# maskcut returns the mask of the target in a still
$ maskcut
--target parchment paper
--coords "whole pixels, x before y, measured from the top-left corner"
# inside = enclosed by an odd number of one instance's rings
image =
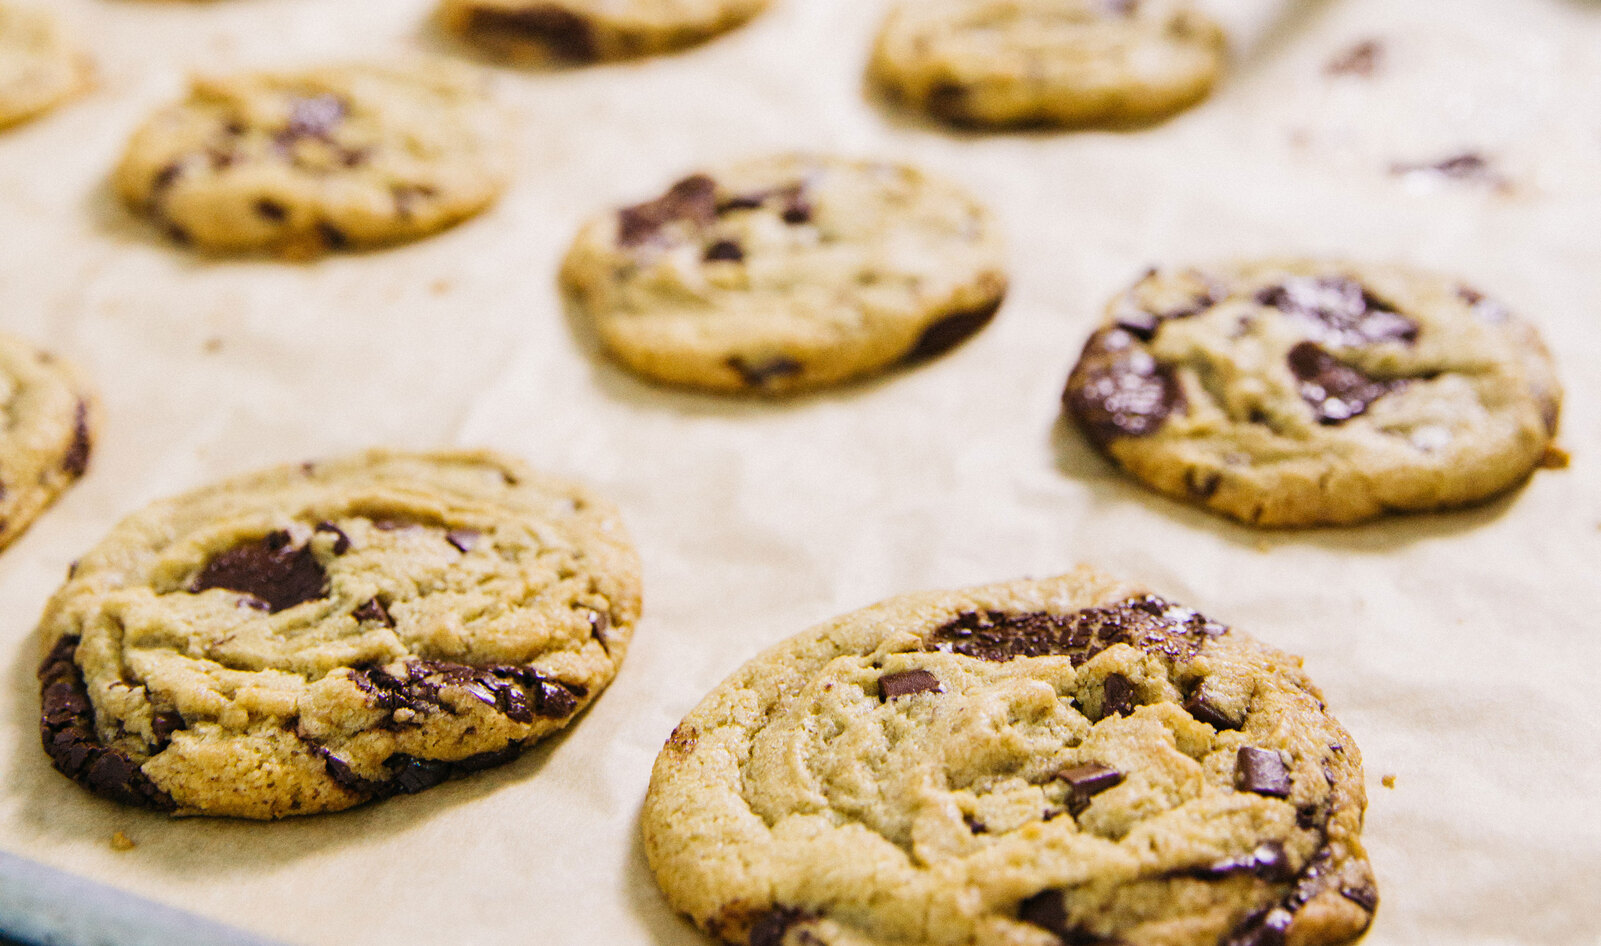
[[[516,115],[521,168],[510,194],[487,216],[411,247],[308,264],[197,261],[118,209],[104,182],[132,126],[180,91],[186,72],[447,50],[422,27],[430,0],[55,0],[100,60],[99,90],[47,119],[0,135],[0,323],[81,363],[101,387],[109,419],[89,475],[0,560],[0,848],[294,943],[706,943],[663,905],[640,855],[636,817],[654,755],[680,715],[743,660],[812,623],[900,592],[1057,573],[1082,560],[1131,577],[1304,657],[1368,761],[1368,840],[1384,898],[1369,944],[1601,944],[1601,752],[1596,572],[1601,561],[1596,364],[1601,355],[1601,5],[1587,0],[1348,0],[1223,3],[1240,37],[1232,73],[1211,102],[1161,127],[1133,133],[957,135],[894,116],[863,95],[861,70],[884,5],[880,0],[784,0],[748,29],[681,56],[569,71],[497,70],[497,94]],[[254,467],[373,445],[491,445],[599,487],[620,503],[645,560],[646,615],[617,682],[569,733],[507,767],[353,812],[275,824],[170,819],[102,803],[51,770],[38,745],[35,619],[71,560],[144,502]],[[1061,383],[1106,298],[1149,266],[1270,253],[1332,254],[1429,265],[1464,274],[1541,324],[1560,360],[1569,394],[1561,439],[1574,461],[1485,508],[1340,530],[1262,535],[1155,497],[1123,480],[1056,420]],[[645,198],[697,166],[758,151],[801,147],[912,160],[965,182],[992,203],[1010,232],[1015,288],[995,324],[930,366],[792,403],[751,403],[668,391],[639,382],[603,361],[554,290],[555,263],[581,220],[599,207]],[[1430,162],[1470,149],[1487,156],[1509,185],[1390,174],[1392,162]],[[1326,76],[1327,60],[1369,37],[1385,44],[1372,78]],[[138,846],[113,851],[115,830]]]

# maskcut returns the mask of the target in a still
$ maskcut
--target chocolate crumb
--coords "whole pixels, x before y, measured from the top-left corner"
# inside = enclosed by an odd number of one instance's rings
[[[1271,750],[1247,746],[1238,748],[1236,760],[1235,783],[1239,790],[1271,797],[1287,798],[1291,792],[1291,778],[1279,753]]]
[[[926,692],[939,693],[944,691],[933,672],[923,669],[913,669],[880,676],[878,680],[880,699],[885,702],[900,697]]]

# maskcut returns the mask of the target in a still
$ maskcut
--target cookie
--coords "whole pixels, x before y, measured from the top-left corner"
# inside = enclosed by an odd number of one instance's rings
[[[422,237],[478,213],[497,198],[507,181],[503,117],[488,101],[473,74],[437,66],[403,70],[353,64],[296,73],[260,73],[194,80],[188,98],[157,113],[134,134],[115,174],[115,188],[130,208],[151,218],[177,242],[216,252],[269,251],[296,258],[336,250],[374,247]]]
[[[1436,510],[1478,503],[1520,485],[1541,462],[1557,428],[1561,394],[1552,363],[1536,331],[1484,294],[1452,278],[1400,267],[1285,260],[1200,270],[1153,271],[1110,305],[1107,322],[1088,341],[1062,395],[1067,412],[1092,441],[1127,472],[1160,492],[1259,526],[1301,526],[1354,523],[1392,512]]]
[[[444,27],[492,53],[510,58],[575,63],[625,59],[672,51],[699,43],[740,26],[766,8],[772,0],[443,0],[439,13]]]
[[[876,85],[888,95],[953,125],[982,127],[1120,125],[1148,123],[1169,116],[1207,97],[1223,68],[1226,54],[1223,30],[1187,0],[904,0],[893,9],[881,30],[869,68]]]
[[[1295,659],[1144,589],[1081,570],[1059,578],[899,597],[826,623],[765,652],[720,685],[677,726],[655,763],[642,821],[647,858],[670,903],[723,941],[754,946],[879,946],[933,944],[1191,946],[1348,943],[1365,931],[1377,903],[1376,887],[1360,841],[1365,795],[1359,752]]]
[[[564,262],[562,278],[592,321],[604,346],[623,364],[653,379],[714,391],[782,394],[840,383],[899,363],[923,361],[949,350],[990,322],[1007,288],[1000,234],[988,212],[965,191],[910,167],[824,157],[779,156],[759,158],[681,180],[656,199],[597,217],[582,228]]]
[[[48,605],[39,630],[49,653],[41,666],[43,743],[56,768],[103,797],[173,812],[269,819],[343,809],[371,799],[422,791],[450,777],[507,762],[534,741],[566,726],[611,680],[626,651],[640,608],[639,563],[613,508],[584,488],[536,474],[514,460],[486,452],[406,453],[375,451],[349,458],[269,469],[157,503],[125,520],[81,560]]]
[[[86,472],[98,425],[98,403],[76,371],[64,362],[18,338],[0,332],[0,450],[0,549],[14,541],[48,505]]]
[[[43,9],[0,1],[0,129],[34,117],[85,90],[89,85],[91,70],[87,57],[68,41],[54,18]]]

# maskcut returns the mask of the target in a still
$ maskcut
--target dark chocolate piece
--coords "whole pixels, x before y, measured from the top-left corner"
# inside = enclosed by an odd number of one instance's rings
[[[1137,693],[1131,680],[1119,672],[1107,676],[1103,682],[1103,695],[1100,720],[1113,716],[1128,716],[1133,710]]]
[[[1408,385],[1409,379],[1373,379],[1354,367],[1340,361],[1313,342],[1301,342],[1291,349],[1287,358],[1288,366],[1299,382],[1298,389],[1303,400],[1311,406],[1319,423],[1328,426],[1338,425],[1366,412],[1375,401]]]
[[[586,18],[566,8],[551,4],[512,10],[478,8],[473,10],[467,25],[467,32],[507,34],[538,43],[556,57],[574,62],[592,62],[598,55],[593,28]]]
[[[746,385],[753,388],[764,388],[772,381],[796,376],[803,371],[803,365],[798,361],[787,356],[775,356],[766,360],[752,363],[739,356],[733,356],[727,359],[727,364],[740,375]]]
[[[288,218],[288,209],[282,204],[267,198],[263,198],[256,201],[253,207],[255,213],[264,219],[274,222],[281,222]]]
[[[712,178],[705,175],[695,175],[677,182],[661,197],[656,200],[624,208],[618,212],[619,228],[618,242],[621,247],[638,246],[654,238],[662,228],[676,221],[686,221],[702,226],[714,221],[716,214],[716,185]]]
[[[946,353],[982,329],[992,321],[1001,304],[1001,298],[974,309],[958,312],[945,316],[925,329],[912,349],[903,357],[903,361],[910,363],[925,361]]]
[[[1250,854],[1227,859],[1185,871],[1186,875],[1200,879],[1220,879],[1239,874],[1248,873],[1273,883],[1287,882],[1295,876],[1284,845],[1277,841],[1266,841],[1257,845]]]
[[[514,742],[499,750],[493,750],[453,761],[422,759],[402,753],[393,754],[382,763],[390,776],[385,779],[367,779],[355,774],[348,764],[321,745],[309,743],[313,752],[323,760],[325,769],[330,778],[346,789],[373,798],[384,798],[399,794],[415,794],[457,776],[482,770],[509,762],[521,754],[524,746]]]
[[[73,440],[62,461],[62,469],[70,478],[80,478],[86,471],[92,448],[92,439],[89,431],[87,403],[80,399],[76,404]]]
[[[739,243],[733,240],[719,240],[706,249],[703,259],[707,262],[721,261],[736,262],[743,261],[745,254]]]
[[[971,120],[968,108],[968,91],[966,87],[953,83],[941,82],[936,84],[929,90],[925,104],[927,111],[938,119],[955,124],[965,124]]]
[[[1098,445],[1104,447],[1117,438],[1154,434],[1170,414],[1185,407],[1185,399],[1171,368],[1157,361],[1127,330],[1112,328],[1099,330],[1091,336],[1069,378],[1063,394],[1063,404],[1082,429]]]
[[[351,541],[346,533],[333,523],[325,520],[318,523],[315,528],[316,532],[330,533],[334,535],[335,539],[332,549],[333,554],[337,556],[345,554],[351,546]]]
[[[1063,946],[1115,946],[1116,940],[1100,936],[1082,927],[1072,924],[1067,914],[1065,902],[1066,891],[1053,889],[1040,892],[1022,901],[1019,906],[1018,917],[1020,921],[1040,927],[1056,935]]]
[[[152,734],[156,740],[153,749],[158,752],[165,748],[170,743],[172,735],[187,728],[187,723],[183,716],[177,710],[161,710],[152,712],[151,725]]]
[[[1359,42],[1332,58],[1325,67],[1325,72],[1330,75],[1345,75],[1369,77],[1375,73],[1382,62],[1384,50],[1383,43],[1373,39],[1368,39]]]
[[[1375,911],[1378,904],[1378,892],[1373,886],[1365,884],[1357,887],[1341,886],[1340,892],[1345,898],[1357,904],[1370,913]]]
[[[1359,282],[1344,276],[1296,277],[1259,291],[1254,299],[1260,304],[1272,307],[1303,322],[1316,340],[1327,344],[1352,347],[1389,341],[1415,342],[1419,329],[1417,323],[1401,314],[1390,304],[1378,298]]]
[[[1198,687],[1193,695],[1183,703],[1184,710],[1197,720],[1208,724],[1219,730],[1238,730],[1243,724],[1243,720],[1234,719],[1210,701],[1203,687]]]
[[[1236,787],[1240,790],[1272,797],[1287,798],[1291,792],[1291,778],[1280,755],[1277,751],[1243,745],[1237,752],[1235,778]]]
[[[1190,609],[1150,594],[1101,608],[1089,608],[1063,616],[1046,613],[966,612],[926,636],[924,649],[947,651],[996,662],[1049,655],[1067,655],[1077,667],[1114,644],[1124,643],[1183,662],[1193,657],[1206,639],[1226,633],[1228,629]]]
[[[748,941],[751,946],[782,946],[786,934],[794,926],[815,920],[818,915],[804,909],[779,906],[774,906],[758,916],[752,924]]]
[[[321,240],[327,248],[335,250],[346,249],[349,245],[349,240],[347,235],[335,225],[327,221],[319,221],[316,225],[316,230]]]
[[[246,542],[224,551],[208,561],[191,583],[189,591],[198,593],[215,587],[243,593],[265,604],[268,612],[275,613],[298,604],[324,597],[328,592],[327,575],[308,545],[292,546],[289,533],[279,530],[255,542]]]
[[[464,554],[473,550],[477,545],[482,535],[478,530],[466,529],[456,529],[446,532],[446,541],[451,545]]]
[[[104,746],[95,727],[94,711],[82,673],[75,660],[79,637],[69,636],[58,640],[42,663],[38,673],[41,686],[41,741],[55,768],[96,794],[121,803],[172,811],[177,807],[172,798],[154,784],[124,751]]]
[[[1187,303],[1162,311],[1154,311],[1135,303],[1133,289],[1123,298],[1114,317],[1114,325],[1147,342],[1152,340],[1165,322],[1189,318],[1202,314],[1227,297],[1226,289],[1209,276],[1193,271],[1188,271],[1206,284],[1206,288],[1191,295]],[[1156,276],[1159,271],[1153,268],[1142,278],[1141,283]]]
[[[1076,818],[1088,807],[1093,797],[1122,783],[1126,777],[1123,773],[1101,763],[1091,762],[1075,766],[1058,772],[1055,777],[1066,782],[1070,789],[1067,803],[1070,813]]]
[[[352,616],[359,622],[376,621],[391,628],[395,626],[393,619],[380,599],[373,597],[352,612]]]
[[[879,691],[881,701],[888,701],[895,698],[925,692],[944,692],[937,677],[930,671],[923,669],[914,669],[882,675],[879,679]]]
[[[802,188],[798,187],[789,196],[788,202],[781,214],[782,221],[790,225],[802,225],[812,221],[815,208],[805,196]]]

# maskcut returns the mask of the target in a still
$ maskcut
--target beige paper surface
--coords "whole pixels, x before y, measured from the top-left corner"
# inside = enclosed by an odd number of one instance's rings
[[[784,0],[747,30],[689,53],[640,63],[556,72],[498,70],[496,92],[516,115],[520,170],[509,194],[489,215],[412,247],[303,265],[202,262],[162,242],[115,207],[104,181],[131,127],[179,91],[186,72],[437,49],[421,28],[428,0],[47,0],[73,18],[100,63],[100,89],[48,119],[0,135],[0,324],[78,361],[101,386],[108,420],[90,474],[0,560],[0,848],[295,943],[705,943],[661,902],[639,852],[637,814],[654,754],[679,717],[726,674],[763,647],[829,616],[901,592],[1060,572],[1081,560],[1132,577],[1305,658],[1368,760],[1369,843],[1384,899],[1369,944],[1596,944],[1601,883],[1601,628],[1596,606],[1601,537],[1597,365],[1601,347],[1601,5],[1585,0],[1222,0],[1246,41],[1216,98],[1172,123],[1136,134],[952,135],[887,114],[862,96],[861,71],[883,2]],[[372,445],[491,445],[596,485],[620,503],[645,560],[646,614],[620,678],[573,730],[508,767],[345,814],[268,825],[169,818],[104,804],[51,770],[38,745],[35,618],[72,559],[145,501],[259,466]],[[1106,298],[1149,266],[1271,253],[1340,254],[1454,270],[1505,299],[1545,329],[1569,390],[1562,437],[1574,463],[1483,509],[1310,534],[1259,534],[1154,497],[1127,483],[1056,421],[1059,387]],[[579,222],[596,208],[646,197],[696,166],[761,150],[802,147],[909,159],[966,182],[992,204],[1010,232],[1015,288],[995,324],[947,358],[917,370],[793,403],[752,403],[671,392],[640,383],[601,360],[554,290],[556,261]],[[1512,187],[1391,176],[1392,162],[1431,161],[1469,149],[1489,155]],[[1329,78],[1323,63],[1367,37],[1385,42],[1376,76]],[[115,830],[138,847],[112,851]]]

